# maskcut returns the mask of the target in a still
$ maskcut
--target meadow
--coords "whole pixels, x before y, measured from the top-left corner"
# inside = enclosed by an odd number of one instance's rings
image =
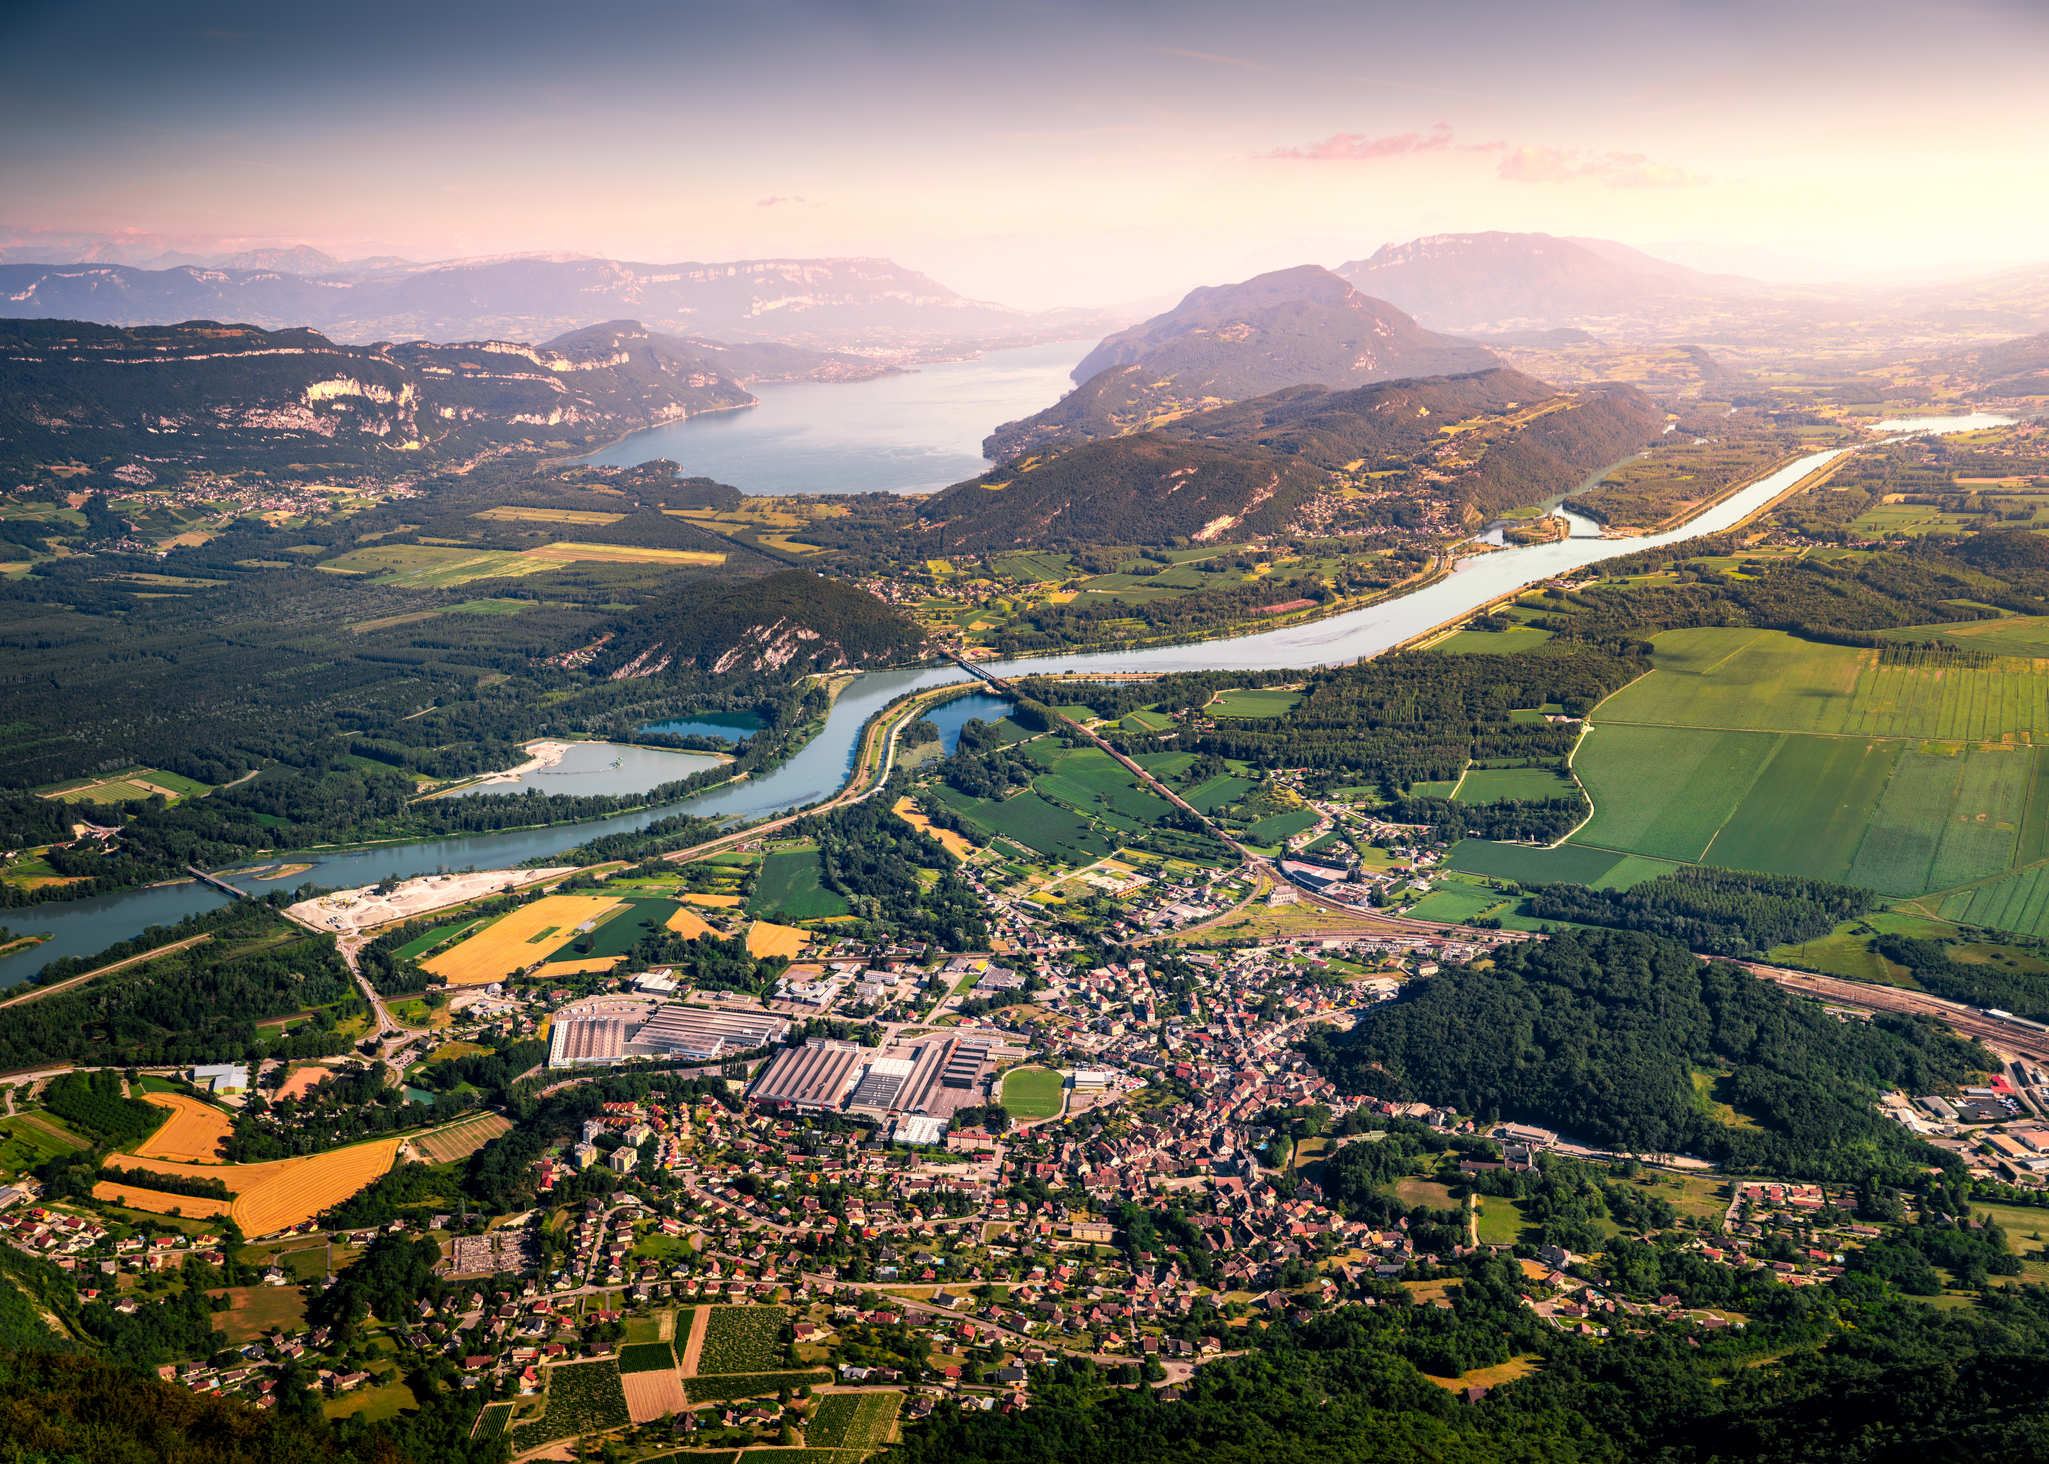
[[[1540,800],[1572,797],[1578,793],[1578,785],[1563,768],[1535,767],[1491,769],[1474,768],[1467,771],[1453,795],[1455,801],[1467,804],[1481,804],[1510,800]]]
[[[1219,693],[1202,710],[1213,719],[1225,718],[1254,719],[1283,716],[1301,702],[1301,693],[1272,689],[1241,689]]]
[[[752,897],[747,906],[748,913],[759,915],[778,914],[791,921],[846,915],[847,905],[839,895],[823,888],[819,854],[814,844],[802,848],[771,853],[765,857]]]
[[[1449,654],[1512,654],[1536,648],[1552,639],[1552,632],[1523,624],[1504,631],[1461,630],[1428,647],[1432,650]]]

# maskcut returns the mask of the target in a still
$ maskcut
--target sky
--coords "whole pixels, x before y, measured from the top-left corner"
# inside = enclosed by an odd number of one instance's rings
[[[858,255],[890,257],[970,296],[1031,308],[1132,303],[1302,262],[1333,265],[1424,234],[1497,229],[1612,238],[1693,266],[1798,280],[1976,272],[2049,257],[2049,200],[2039,150],[2049,130],[2049,10],[2035,1],[1463,0],[1457,5],[1310,0],[1210,3],[864,0],[444,4],[366,0],[348,5],[16,1],[0,10],[0,244],[112,236],[135,256],[307,243],[343,259],[390,253],[417,260],[553,250],[653,263]]]

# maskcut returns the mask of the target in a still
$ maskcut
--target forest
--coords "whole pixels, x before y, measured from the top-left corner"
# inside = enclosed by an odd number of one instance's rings
[[[1875,1098],[1886,1090],[1949,1091],[1993,1062],[1989,1054],[1926,1020],[1879,1015],[1871,1023],[1839,1023],[1811,1003],[1722,961],[1701,962],[1680,942],[1634,931],[1567,931],[1497,950],[1489,964],[1452,967],[1369,1012],[1348,1033],[1313,1032],[1301,1048],[1345,1090],[1440,1103],[1489,1119],[1523,1118],[1563,1129],[1588,1142],[1642,1153],[1694,1153],[1734,1171],[1846,1180],[1956,1162],[1877,1114]],[[1734,1126],[1705,1101],[1695,1074],[1704,1074],[1714,1097],[1748,1121]]]
[[[1869,912],[1876,902],[1872,893],[1862,888],[1795,876],[1772,875],[1684,865],[1666,875],[1625,890],[1558,883],[1526,886],[1523,912],[1535,918],[1644,931],[1679,941],[1698,951],[1733,957],[1756,956],[1779,945],[1822,938],[1837,925]]]

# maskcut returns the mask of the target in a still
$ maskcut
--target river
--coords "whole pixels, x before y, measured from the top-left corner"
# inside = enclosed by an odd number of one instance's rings
[[[1718,532],[1737,522],[1834,457],[1840,450],[1805,456],[1678,529],[1662,535],[1616,540],[1579,537],[1585,521],[1575,521],[1575,537],[1553,543],[1505,549],[1461,560],[1454,574],[1418,592],[1376,606],[1285,629],[1182,646],[1027,658],[989,665],[998,675],[1073,672],[1308,668],[1348,662],[1379,652],[1532,581],[1562,576],[1608,558]],[[750,819],[817,801],[834,793],[851,773],[859,731],[868,718],[904,691],[973,679],[950,665],[864,674],[839,695],[823,731],[775,771],[665,807],[579,825],[446,839],[342,852],[308,851],[293,858],[314,868],[286,882],[353,888],[393,874],[403,877],[452,869],[507,867],[566,849],[600,834],[630,830],[676,812]],[[226,896],[195,883],[7,911],[4,920],[18,932],[53,934],[49,944],[0,959],[0,989],[27,979],[47,961],[65,955],[85,956],[157,924],[224,903]],[[1885,424],[1897,432],[1972,430],[2004,422],[1980,417],[1909,419]],[[997,704],[991,701],[957,709],[947,741],[957,740],[958,717],[990,714]],[[276,886],[232,872],[232,883],[259,892]]]

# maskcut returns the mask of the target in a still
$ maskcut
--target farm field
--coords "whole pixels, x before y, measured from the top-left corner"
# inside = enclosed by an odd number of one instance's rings
[[[498,506],[475,513],[472,517],[489,521],[543,522],[593,526],[605,526],[621,521],[626,515],[595,511],[523,506]]]
[[[1028,791],[1000,801],[975,799],[944,785],[934,789],[931,795],[990,833],[1005,836],[1045,856],[1081,864],[1110,854],[1110,846],[1075,814]]]
[[[1466,804],[1480,804],[1510,800],[1533,801],[1572,797],[1578,793],[1578,786],[1564,769],[1543,767],[1500,769],[1469,769],[1458,785],[1454,800]]]
[[[1001,1089],[1001,1105],[1015,1118],[1055,1118],[1061,1111],[1063,1099],[1063,1081],[1059,1073],[1047,1069],[1026,1067],[1014,1069],[1004,1077]]]
[[[296,1332],[305,1326],[306,1308],[304,1295],[298,1288],[289,1286],[253,1286],[209,1290],[209,1297],[229,1299],[229,1311],[214,1314],[214,1329],[228,1345],[242,1345],[254,1341],[263,1333],[279,1329]]]
[[[1224,692],[1213,698],[1202,710],[1212,719],[1223,718],[1254,719],[1283,716],[1299,704],[1302,698],[1300,693],[1273,689],[1241,689]]]
[[[1446,868],[1524,883],[1569,882],[1596,887],[1627,888],[1658,876],[1674,866],[1668,863],[1621,855],[1611,850],[1567,844],[1554,849],[1467,839],[1454,846],[1443,863]]]
[[[2009,733],[2023,740],[2049,742],[2049,669],[2024,660],[2004,660],[1987,669],[1880,665],[1880,651],[1808,643],[1776,631],[1716,628],[1667,631],[1654,638],[1656,670],[1616,692],[1595,709],[1597,724],[1625,723],[1965,741],[1994,741]]]
[[[717,1306],[710,1309],[705,1337],[697,1362],[698,1375],[736,1375],[766,1373],[776,1370],[782,1361],[781,1333],[786,1317],[781,1307]]]
[[[511,1128],[511,1123],[500,1114],[483,1114],[415,1141],[414,1148],[430,1163],[450,1163],[464,1158]]]
[[[217,1216],[229,1213],[232,1202],[216,1198],[190,1196],[137,1188],[108,1181],[99,1181],[93,1186],[92,1193],[94,1198],[134,1209],[169,1215],[174,1209],[182,1216]]]
[[[809,932],[793,927],[757,920],[750,927],[746,936],[747,950],[757,960],[778,955],[795,958],[811,938]]]
[[[1428,648],[1445,654],[1511,654],[1532,649],[1552,639],[1552,632],[1531,626],[1517,626],[1505,631],[1461,630]]]
[[[394,1137],[319,1154],[246,1165],[197,1165],[139,1158],[125,1167],[161,1173],[222,1180],[234,1196],[229,1212],[246,1235],[254,1239],[311,1219],[389,1171],[401,1141]],[[147,1192],[152,1204],[130,1203],[165,1214],[174,1205],[188,1206],[220,1203],[190,1197]]]
[[[1750,790],[1701,856],[1703,862],[1731,868],[1845,880],[1903,744],[1836,738],[1787,736]]]
[[[1493,890],[1463,883],[1449,881],[1440,885],[1420,900],[1409,912],[1416,919],[1456,924],[1493,913],[1501,907],[1514,903],[1514,898]]]
[[[661,1371],[646,1371],[622,1374],[621,1383],[629,1418],[635,1424],[652,1422],[683,1411],[689,1406],[682,1379],[674,1368]]]
[[[426,545],[390,545],[360,548],[316,566],[324,572],[374,576],[380,583],[439,588],[462,584],[476,579],[512,577],[556,567],[553,561],[529,558],[518,552]]]
[[[799,849],[768,853],[757,878],[754,895],[746,907],[751,915],[778,913],[791,921],[845,915],[848,906],[840,896],[822,887],[820,857],[814,845]]]
[[[17,1114],[0,1120],[0,1171],[12,1173],[34,1168],[55,1157],[89,1147],[84,1138],[71,1135],[61,1127],[58,1121],[45,1114]]]
[[[2031,659],[2049,658],[2049,617],[2012,616],[2005,618],[1883,630],[1876,633],[1886,638],[1904,641],[1942,641],[1962,648],[1982,651],[1997,655]]]
[[[547,953],[546,938],[562,931],[574,932],[579,925],[596,919],[622,902],[610,896],[551,895],[517,909],[448,950],[423,963],[423,968],[454,985],[481,985],[500,980],[522,968],[542,962]]]
[[[457,935],[474,929],[485,922],[480,919],[460,920],[433,928],[393,952],[394,960],[416,960]]]
[[[974,846],[960,834],[952,830],[933,827],[928,816],[919,811],[912,797],[906,794],[893,807],[892,812],[907,823],[932,837],[958,859],[965,860],[974,851]]]
[[[550,562],[576,561],[630,563],[650,563],[709,567],[724,564],[727,555],[719,552],[566,542],[559,542],[524,550],[521,557],[533,561],[541,561],[541,567],[551,567]],[[532,572],[524,569],[516,572]]]
[[[708,922],[691,910],[679,906],[665,923],[665,928],[681,935],[685,940],[695,939],[706,933],[716,933]]]
[[[180,775],[146,767],[134,767],[124,771],[98,778],[76,780],[37,791],[39,796],[67,803],[111,804],[125,801],[144,800],[160,793],[172,802],[207,792],[208,785]]]
[[[605,1431],[631,1422],[618,1368],[614,1362],[603,1361],[551,1367],[543,1371],[548,1380],[545,1410],[541,1419],[512,1429],[512,1448],[515,1453],[528,1451],[555,1439]]]
[[[232,1124],[223,1111],[184,1094],[149,1093],[142,1100],[171,1111],[170,1119],[139,1145],[135,1151],[139,1156],[195,1163],[211,1163],[220,1160],[220,1144],[232,1134]]]
[[[887,1442],[894,1427],[902,1395],[892,1392],[826,1395],[805,1428],[805,1441],[808,1447],[867,1451],[880,1448]]]
[[[2049,935],[2049,866],[2039,865],[1941,898],[1937,912],[1942,919],[2031,935]]]
[[[660,897],[650,898],[629,898],[623,906],[598,917],[597,927],[587,935],[573,933],[576,927],[564,927],[568,937],[548,953],[549,963],[617,960],[626,957],[645,935],[663,926],[681,908],[676,900]],[[553,942],[541,942],[544,949]]]
[[[1284,840],[1315,826],[1320,816],[1313,810],[1305,809],[1261,820],[1247,827],[1242,836],[1247,842],[1263,846],[1276,846]]]

